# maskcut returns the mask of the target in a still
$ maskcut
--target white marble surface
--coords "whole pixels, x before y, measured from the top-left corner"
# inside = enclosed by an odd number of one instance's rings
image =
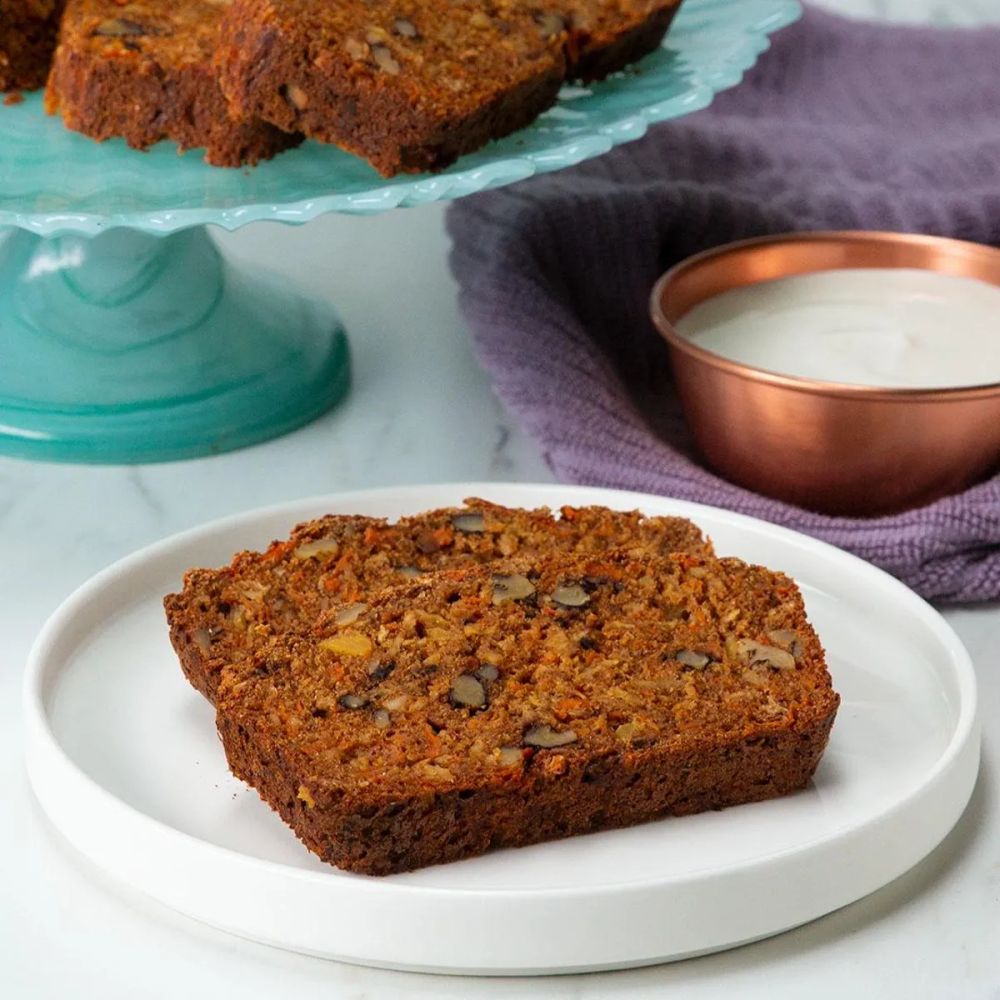
[[[46,824],[30,795],[20,754],[19,681],[29,646],[45,618],[76,585],[113,560],[156,539],[214,517],[284,499],[380,484],[471,479],[550,479],[538,451],[505,417],[473,361],[447,270],[441,208],[432,207],[371,219],[326,218],[301,229],[254,226],[220,240],[233,255],[267,264],[338,304],[352,334],[356,374],[354,390],[346,404],[304,430],[266,445],[206,460],[137,468],[55,466],[0,460],[0,852],[0,995],[12,998],[241,997],[245,1000],[275,996],[517,998],[699,997],[1000,997],[1000,780],[995,720],[1000,714],[1000,607],[951,610],[946,615],[967,643],[979,672],[986,733],[982,774],[972,804],[952,835],[918,868],[871,897],[801,929],[736,951],[660,968],[554,980],[463,980],[379,972],[301,957],[245,942],[194,923],[111,883],[77,857]],[[965,23],[1000,17],[998,0],[826,0],[829,7],[858,15]]]

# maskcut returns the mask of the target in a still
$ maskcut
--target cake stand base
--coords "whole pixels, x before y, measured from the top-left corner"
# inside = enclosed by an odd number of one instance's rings
[[[92,238],[69,236],[43,238],[17,230],[0,245],[0,453],[33,459],[113,463],[151,462],[213,454],[276,437],[317,417],[344,396],[350,380],[347,338],[330,308],[240,270],[224,260],[203,226],[162,237],[117,228]]]

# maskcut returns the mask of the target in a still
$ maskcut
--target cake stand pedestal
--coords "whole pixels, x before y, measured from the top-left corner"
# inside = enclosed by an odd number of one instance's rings
[[[3,332],[3,364],[0,370],[0,451],[16,456],[92,462],[153,461],[209,454],[248,445],[288,431],[315,418],[345,395],[349,380],[348,341],[330,308],[237,268],[223,258],[203,225],[162,237],[120,227],[93,238],[77,235],[43,238],[24,231],[14,232],[0,248],[0,328]]]
[[[734,85],[767,47],[769,34],[799,17],[797,0],[685,0],[663,46],[633,69],[590,88],[565,87],[558,103],[532,126],[467,157],[439,176],[384,180],[358,159],[328,147],[307,143],[251,170],[219,170],[204,165],[197,150],[180,157],[167,142],[142,155],[115,141],[99,144],[68,131],[42,111],[40,94],[0,111],[0,227],[13,230],[0,245],[0,454],[35,459],[96,462],[149,462],[217,453],[275,437],[311,420],[343,398],[350,379],[346,336],[332,310],[262,276],[243,272],[223,259],[205,227],[233,229],[259,220],[301,224],[326,212],[373,213],[462,196],[575,164],[643,135],[650,124],[704,108],[718,91]]]

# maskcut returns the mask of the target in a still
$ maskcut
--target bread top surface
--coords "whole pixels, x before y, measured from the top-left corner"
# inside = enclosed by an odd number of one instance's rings
[[[510,559],[494,565],[464,565],[385,591],[373,601],[326,614],[308,636],[282,634],[265,625],[252,627],[244,661],[223,675],[217,698],[218,712],[236,723],[300,778],[305,800],[343,808],[345,803],[383,804],[416,795],[502,786],[565,770],[573,761],[632,758],[665,750],[696,753],[774,734],[807,733],[830,721],[837,705],[820,643],[806,618],[800,594],[788,577],[737,561],[679,555],[642,559],[619,554]]]
[[[241,52],[281,64],[291,102],[300,109],[317,105],[324,95],[310,92],[309,81],[319,75],[355,92],[392,91],[425,114],[447,118],[483,103],[502,91],[546,73],[560,71],[563,65],[559,25],[538,18],[529,5],[511,0],[406,0],[385,4],[351,0],[331,4],[314,0],[236,0],[227,18],[226,42],[230,59]]]
[[[217,43],[221,18],[231,0],[69,0],[63,15],[59,43],[61,49],[88,55],[96,59],[119,60],[139,64],[150,61],[165,69],[177,70],[193,66],[209,68]]]
[[[297,526],[287,540],[273,543],[262,553],[248,551],[238,554],[229,566],[221,569],[197,569],[186,572],[183,592],[166,597],[165,605],[172,627],[189,630],[206,658],[229,658],[252,624],[265,624],[280,628],[310,627],[322,612],[366,598],[382,587],[403,582],[422,573],[468,562],[479,563],[529,552],[599,552],[620,547],[645,558],[675,551],[711,554],[711,545],[691,521],[676,517],[647,517],[637,512],[619,512],[600,507],[563,507],[557,516],[546,508],[519,511],[472,497],[462,508],[445,508],[390,522],[382,519],[333,514]]]

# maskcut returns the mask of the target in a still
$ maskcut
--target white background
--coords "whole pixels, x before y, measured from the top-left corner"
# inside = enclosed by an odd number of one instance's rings
[[[393,483],[483,479],[547,480],[551,477],[536,449],[502,412],[472,358],[447,266],[442,207],[432,206],[369,219],[328,217],[298,229],[258,225],[219,238],[228,254],[279,271],[313,293],[336,302],[351,334],[355,366],[354,390],[345,404],[304,430],[259,447],[211,459],[137,468],[41,465],[0,459],[0,871],[0,995],[9,998],[194,998],[335,997],[507,998],[784,997],[1000,998],[1000,791],[994,721],[1000,714],[1000,606],[949,610],[946,615],[970,649],[979,674],[985,735],[983,768],[972,804],[954,832],[921,866],[872,897],[781,937],[716,956],[635,972],[541,980],[466,980],[379,972],[311,959],[248,943],[183,918],[110,882],[80,859],[46,823],[30,795],[20,755],[20,673],[36,631],[62,598],[97,570],[138,547],[208,519],[273,502],[319,493]],[[961,24],[1000,19],[1000,0],[825,0],[826,6],[844,13]]]

